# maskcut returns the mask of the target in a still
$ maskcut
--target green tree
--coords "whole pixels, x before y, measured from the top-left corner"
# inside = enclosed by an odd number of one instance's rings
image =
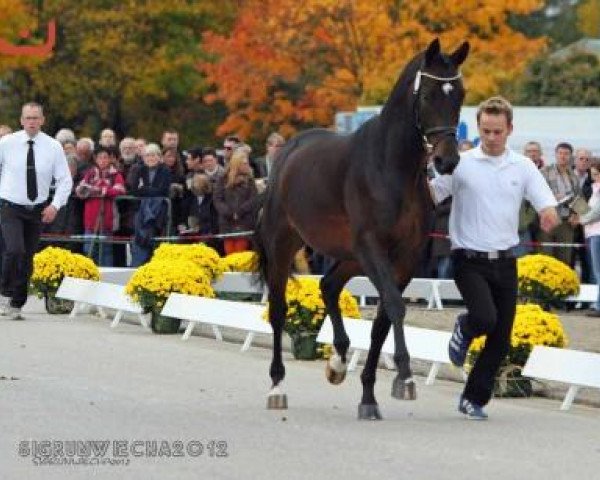
[[[509,16],[509,21],[510,25],[529,37],[534,38],[542,36],[548,37],[549,41],[549,45],[553,48],[559,48],[569,44],[579,39],[583,36],[578,24],[578,6],[581,2],[578,0],[546,0],[541,7],[531,12],[526,12],[525,14],[513,13]]]
[[[0,0],[0,39],[14,45],[29,44],[33,41],[29,37],[37,28],[37,22],[35,18],[35,12],[28,3],[23,0]],[[12,92],[5,81],[11,78],[15,70],[31,71],[45,59],[34,57],[9,55],[0,51],[0,123],[7,123],[16,129],[21,107],[14,99]]]
[[[563,60],[554,60],[547,57],[541,58],[533,62],[528,69],[518,89],[517,98],[519,104],[535,106],[600,106],[600,60],[596,56],[585,54],[578,54]]]
[[[212,134],[215,123],[222,119],[223,112],[203,105],[200,100],[207,91],[202,76],[196,67],[197,59],[205,56],[200,47],[201,34],[209,25],[214,29],[225,29],[235,16],[236,3],[232,0],[193,2],[185,0],[147,0],[124,2],[120,0],[45,0],[42,20],[56,18],[58,22],[58,39],[54,55],[35,69],[15,69],[1,79],[14,99],[35,98],[48,106],[48,132],[66,126],[73,127],[78,133],[96,135],[102,127],[111,127],[121,135],[127,133],[156,139],[165,126],[177,129],[182,133],[183,141],[198,141]]]

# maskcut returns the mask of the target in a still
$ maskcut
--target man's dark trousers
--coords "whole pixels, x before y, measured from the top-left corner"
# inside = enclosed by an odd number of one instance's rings
[[[515,258],[488,259],[476,258],[467,258],[461,255],[453,255],[454,273],[455,281],[465,303],[468,311],[463,333],[472,338],[482,335],[487,335],[486,343],[467,379],[463,396],[482,407],[488,403],[492,395],[496,375],[501,364],[508,352],[516,309],[517,291],[517,267]]]
[[[37,206],[31,209],[25,207],[12,205],[0,200],[0,225],[5,246],[2,258],[2,273],[0,283],[0,293],[4,296],[11,297],[11,307],[21,308],[26,302],[30,277],[33,271],[33,257],[37,250],[42,225],[41,218],[41,213],[43,206]]]

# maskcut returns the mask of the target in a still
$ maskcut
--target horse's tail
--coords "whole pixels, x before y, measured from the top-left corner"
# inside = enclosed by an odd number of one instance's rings
[[[276,153],[267,186],[262,198],[261,207],[258,212],[252,240],[253,244],[253,248],[258,258],[258,274],[256,278],[256,282],[263,286],[268,282],[269,268],[269,260],[265,243],[270,232],[265,232],[264,220],[267,216],[267,225],[271,225],[274,213],[274,207],[277,203],[277,195],[275,185],[279,182],[280,172],[288,156],[299,144],[299,137],[295,137],[290,140]]]
[[[258,214],[256,223],[252,239],[254,248],[257,258],[257,270],[258,274],[256,279],[258,283],[264,286],[268,279],[268,259],[264,242],[262,235],[262,217],[263,212],[261,208]]]

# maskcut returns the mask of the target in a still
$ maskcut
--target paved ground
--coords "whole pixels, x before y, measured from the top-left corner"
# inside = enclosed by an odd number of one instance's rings
[[[441,381],[427,388],[419,377],[419,399],[415,402],[399,402],[389,396],[392,372],[379,370],[377,394],[385,421],[370,423],[355,420],[360,391],[359,376],[352,373],[344,384],[336,388],[325,383],[322,362],[296,362],[286,355],[287,376],[286,385],[290,406],[288,411],[265,410],[270,352],[260,347],[240,354],[239,345],[196,336],[183,343],[178,336],[155,336],[134,324],[123,324],[111,331],[107,321],[90,316],[71,321],[64,317],[31,312],[25,322],[0,320],[0,375],[9,378],[0,381],[0,476],[1,480],[94,478],[171,479],[203,478],[212,479],[335,478],[496,479],[597,478],[600,467],[600,409],[580,404],[567,413],[558,411],[559,401],[541,398],[493,400],[488,409],[491,419],[487,422],[468,422],[454,410],[460,383]],[[70,448],[64,441],[109,441],[103,462],[130,462],[126,465],[36,465],[31,450],[41,448],[43,459],[46,440],[56,440],[55,447]],[[178,452],[182,440],[184,457],[167,457],[168,449]],[[411,311],[410,319],[421,315],[433,318],[434,314]],[[163,455],[152,454],[153,441]],[[40,311],[39,304],[31,303],[29,310]],[[58,451],[52,459],[67,458]],[[101,453],[104,444],[95,443]]]

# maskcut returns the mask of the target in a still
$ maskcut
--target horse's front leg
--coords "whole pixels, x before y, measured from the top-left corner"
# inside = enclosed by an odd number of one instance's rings
[[[282,358],[282,333],[285,321],[287,309],[287,305],[285,299],[285,293],[280,289],[274,288],[269,290],[269,318],[273,331],[273,354],[270,369],[270,376],[272,380],[272,387],[268,395],[267,409],[287,409],[287,396],[282,391],[279,385],[285,376],[285,369]]]
[[[358,264],[355,262],[341,261],[337,261],[330,267],[321,280],[320,286],[327,313],[331,319],[334,337],[333,341],[335,352],[326,364],[326,377],[329,382],[336,385],[342,383],[345,378],[347,370],[347,353],[350,345],[350,341],[344,327],[343,320],[339,306],[339,300],[340,294],[345,284],[352,276],[358,272]]]
[[[393,392],[402,392],[402,398],[409,399],[416,399],[416,390],[410,367],[410,359],[404,336],[403,325],[406,309],[402,294],[395,282],[393,266],[384,248],[372,232],[367,231],[358,235],[356,241],[356,252],[364,272],[368,275],[380,294],[381,304],[390,323],[394,326],[396,351],[395,358],[398,369],[398,375]],[[366,365],[363,374],[367,382],[363,381],[363,399],[370,399],[372,395],[365,392],[373,389],[377,362],[381,347],[377,352],[377,357],[369,367],[373,369],[373,372],[368,371]],[[372,335],[372,343],[370,353],[376,340],[382,345],[389,330],[389,324],[386,330],[383,327],[376,329],[374,324]],[[383,335],[383,339],[374,337]]]
[[[371,343],[363,371],[361,375],[361,381],[363,385],[363,393],[361,401],[358,411],[358,418],[361,420],[381,420],[382,418],[374,393],[374,387],[376,379],[376,371],[381,349],[390,329],[390,322],[384,309],[380,304],[376,317],[373,322],[371,333]]]
[[[406,310],[403,298],[402,303],[404,307],[404,315],[393,323],[394,344],[395,346],[394,359],[398,372],[392,384],[392,389],[391,393],[392,397],[402,400],[416,400],[416,386],[411,374],[410,363],[410,356],[406,344],[404,332],[404,318]],[[406,284],[399,286],[399,291],[403,292],[406,287]]]

